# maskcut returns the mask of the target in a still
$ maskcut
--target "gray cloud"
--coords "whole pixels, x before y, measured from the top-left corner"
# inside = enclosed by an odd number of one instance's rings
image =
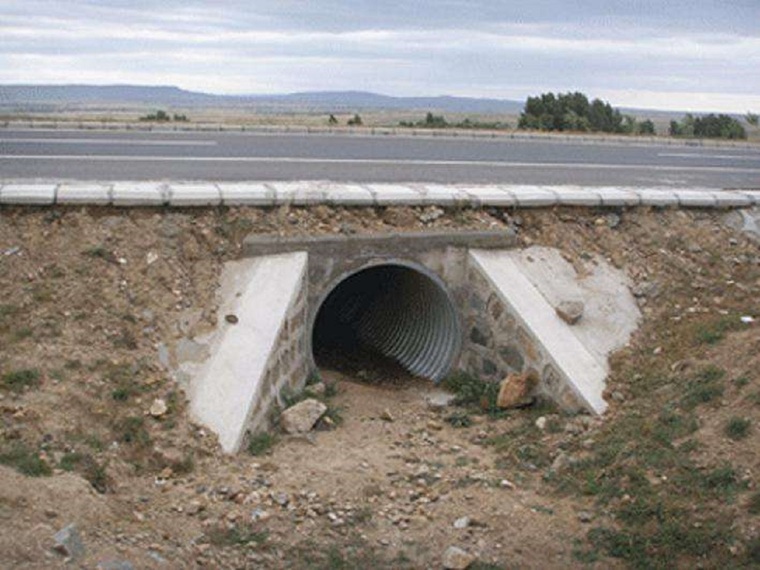
[[[735,111],[760,108],[760,4],[755,0],[669,0],[534,0],[530,2],[459,1],[411,2],[380,0],[280,0],[276,2],[202,2],[102,1],[0,0],[0,83],[122,83],[173,84],[190,89],[220,93],[252,93],[306,90],[361,89],[401,95],[456,94],[520,99],[539,91],[579,89],[621,105]]]

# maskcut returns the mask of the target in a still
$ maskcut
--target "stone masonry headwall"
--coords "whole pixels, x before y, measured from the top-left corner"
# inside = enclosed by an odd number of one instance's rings
[[[269,358],[256,402],[251,414],[247,429],[249,435],[268,429],[272,426],[275,409],[282,404],[283,393],[298,393],[303,389],[310,373],[310,366],[307,351],[307,336],[309,332],[307,328],[307,298],[309,287],[307,275],[305,272],[299,286],[297,296],[289,308],[275,343],[275,347]]]

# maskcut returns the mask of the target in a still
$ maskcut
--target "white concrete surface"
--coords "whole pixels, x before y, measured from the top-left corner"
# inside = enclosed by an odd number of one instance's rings
[[[112,204],[115,206],[159,206],[167,203],[169,196],[169,186],[161,183],[129,182],[118,182],[113,185],[112,192]]]
[[[275,191],[264,183],[254,182],[249,183],[220,183],[217,185],[220,189],[223,204],[230,206],[267,206],[274,205],[275,201]]]
[[[498,186],[466,186],[461,188],[470,198],[471,203],[476,207],[486,206],[487,205],[497,207],[510,207],[517,206],[517,200],[512,192],[509,191],[508,187]]]
[[[229,453],[239,451],[269,363],[270,355],[274,349],[289,308],[296,298],[306,270],[307,254],[303,252],[255,258],[233,262],[226,265],[221,293],[223,300],[218,312],[219,318],[217,334],[210,347],[210,358],[190,382],[190,412],[197,420],[211,429],[218,435],[222,448]],[[228,323],[223,317],[228,314],[234,314],[239,321],[235,324]]]
[[[631,292],[632,283],[625,273],[609,264],[604,258],[597,256],[587,260],[577,259],[574,265],[567,261],[558,249],[539,246],[505,252],[552,307],[556,307],[563,301],[581,301],[584,305],[583,315],[579,322],[570,327],[560,319],[559,323],[577,337],[608,372],[608,355],[626,345],[632,333],[637,329],[641,316],[637,303]]]
[[[56,184],[7,184],[0,187],[0,204],[31,205],[50,205],[55,204]]]
[[[483,273],[508,307],[531,337],[543,347],[548,358],[581,403],[590,412],[600,414],[606,410],[607,404],[602,396],[605,386],[607,371],[595,356],[557,315],[554,308],[533,284],[522,268],[520,263],[507,251],[470,250],[469,257]]]
[[[427,205],[450,206],[470,205],[470,197],[462,190],[456,186],[436,184],[425,184],[418,187],[423,195],[423,202]]]
[[[201,184],[191,184],[175,183],[170,186],[169,204],[176,207],[197,206],[216,206],[220,204],[222,199],[220,189],[214,184],[207,183]]]
[[[586,206],[598,206],[602,205],[602,199],[598,191],[594,188],[585,188],[573,186],[557,186],[551,188],[552,192],[558,197],[559,204],[563,205]]]
[[[424,201],[421,193],[409,186],[398,184],[367,184],[366,187],[372,192],[376,205],[422,205]]]
[[[58,188],[56,198],[56,203],[70,205],[107,205],[111,203],[111,185],[107,184],[93,184],[89,185],[81,184],[74,185],[70,184],[61,184]]]

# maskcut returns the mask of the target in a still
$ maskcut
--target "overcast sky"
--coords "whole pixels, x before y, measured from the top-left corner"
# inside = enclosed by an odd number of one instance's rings
[[[393,95],[456,95],[518,99],[540,92],[578,90],[621,106],[705,111],[760,112],[760,0],[439,0],[411,1],[381,0],[160,1],[136,0],[0,0],[0,83],[56,83],[174,85],[191,90],[227,94],[270,93],[325,90],[361,90]]]

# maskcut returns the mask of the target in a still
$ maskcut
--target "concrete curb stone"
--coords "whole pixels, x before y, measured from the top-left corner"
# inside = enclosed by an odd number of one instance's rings
[[[179,182],[175,183],[119,181],[111,183],[85,182],[32,183],[0,181],[0,205],[106,205],[140,207],[172,206],[177,207],[200,206],[265,206],[294,205],[301,206],[322,204],[346,206],[407,206],[540,207],[565,206],[610,207],[639,206],[695,208],[741,208],[760,204],[760,190],[725,190],[702,188],[650,188],[514,185],[456,185],[418,183],[404,184],[374,183],[366,184],[317,181],[271,182]]]

